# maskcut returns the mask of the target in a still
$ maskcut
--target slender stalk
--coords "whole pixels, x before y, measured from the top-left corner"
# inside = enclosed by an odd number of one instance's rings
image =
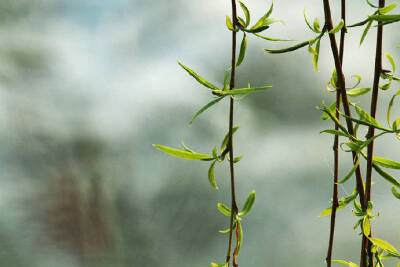
[[[229,263],[231,258],[232,248],[233,233],[234,223],[234,219],[238,211],[236,200],[235,183],[234,165],[233,158],[234,160],[233,145],[233,124],[234,100],[231,96],[230,101],[229,128],[229,144],[228,142],[229,150],[230,171],[231,181],[231,206],[230,229],[228,251],[226,259],[229,267]],[[236,31],[232,31],[232,65],[231,69],[230,90],[234,90],[235,86],[236,64],[236,49],[237,37]],[[234,28],[236,29],[236,25],[238,25],[236,1],[232,0],[232,15]],[[238,266],[236,259],[237,249],[235,249],[233,257],[233,266],[236,267]]]
[[[339,161],[339,137],[337,134],[334,138],[334,143],[333,147],[334,153],[334,171],[333,194],[333,198],[331,218],[330,227],[330,233],[328,251],[326,259],[327,267],[331,267],[331,263],[333,251],[334,236],[335,232],[336,214],[337,209],[338,205],[338,183]],[[341,31],[340,48],[340,61],[343,66],[344,49],[346,29],[346,0],[341,0],[341,16],[344,22],[344,25]],[[336,116],[339,120],[340,116],[339,112],[340,106],[340,90],[336,90]],[[335,130],[339,130],[338,125],[335,125]]]
[[[329,34],[331,48],[334,60],[338,78],[338,89],[340,92],[344,110],[347,116],[351,116],[351,112],[345,87],[345,79],[343,71],[336,39],[334,34]],[[360,165],[355,170],[356,180],[356,185],[360,200],[363,210],[366,210],[365,200],[364,185],[362,177]],[[325,26],[328,31],[333,29],[332,16],[330,7],[329,0],[323,0],[325,17]],[[353,123],[350,119],[346,118],[346,123],[349,134],[354,135],[354,130]],[[358,157],[357,153],[353,152],[352,154],[353,158],[353,165],[358,161]]]
[[[383,26],[380,22],[378,25],[377,38],[376,50],[375,67],[373,87],[371,102],[371,106],[370,113],[371,117],[375,118],[376,116],[380,77],[382,70],[382,56],[383,34]],[[374,147],[374,140],[368,145],[367,156],[367,163],[366,186],[366,202],[371,201],[372,170],[373,157]],[[369,261],[368,266],[373,267],[374,265],[374,258],[371,249],[372,243],[363,235],[363,247],[366,247],[367,252]],[[372,138],[375,134],[375,129],[372,127],[370,127],[368,132],[367,139]],[[379,0],[379,7],[381,8],[385,6],[385,0]],[[366,254],[362,260],[366,261]]]

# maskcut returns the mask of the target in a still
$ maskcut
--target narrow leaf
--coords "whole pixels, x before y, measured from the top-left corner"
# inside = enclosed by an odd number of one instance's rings
[[[379,8],[379,13],[383,15],[387,14],[388,13],[394,9],[398,4],[396,3],[392,3],[394,4],[391,4],[385,7],[381,8]]]
[[[248,197],[244,205],[242,210],[240,211],[238,215],[240,216],[244,216],[248,214],[250,212],[253,205],[255,201],[255,192],[254,189]]]
[[[400,194],[395,188],[394,186],[392,189],[392,193],[396,198],[400,199]]]
[[[349,266],[350,267],[358,267],[358,265],[352,262],[348,262],[341,260],[332,260],[332,262],[338,263]]]
[[[383,158],[377,157],[373,157],[373,161],[374,163],[379,165],[383,167],[394,169],[400,169],[400,163],[395,161]]]
[[[373,20],[371,19],[369,19],[368,23],[363,32],[360,42],[360,46],[361,46],[370,29],[372,25]]]
[[[228,16],[226,16],[226,25],[229,30],[234,31],[234,29],[232,21],[230,17]]]
[[[342,19],[338,25],[331,30],[330,29],[329,34],[334,34],[338,32],[343,28],[344,24],[344,20]]]
[[[239,1],[241,7],[244,13],[246,18],[245,27],[247,27],[250,23],[250,14],[249,10],[243,2]]]
[[[358,157],[356,164],[353,164],[353,166],[349,173],[340,181],[339,180],[338,184],[342,184],[346,182],[354,173],[359,165],[360,161],[360,157]]]
[[[191,69],[179,62],[177,63],[184,69],[194,78],[200,83],[206,87],[207,87],[214,90],[218,90],[219,88],[214,85],[210,83],[206,80],[198,75]]]
[[[242,226],[240,221],[237,221],[237,225],[238,237],[238,241],[237,239],[238,244],[237,248],[237,252],[236,254],[238,255],[240,251],[241,246],[243,241],[243,231]]]
[[[216,183],[215,176],[215,167],[216,161],[214,161],[210,166],[209,170],[208,171],[208,178],[211,186],[217,190],[219,189],[219,188]]]
[[[233,95],[244,95],[258,91],[262,91],[272,87],[273,86],[263,86],[265,87],[249,88],[243,88],[226,91],[219,90],[215,90],[214,89],[213,94],[220,96]]]
[[[231,209],[228,208],[228,207],[221,203],[218,203],[217,206],[218,210],[223,214],[227,216],[231,216]]]
[[[247,45],[247,38],[245,33],[244,32],[243,38],[241,44],[240,50],[237,62],[237,64],[235,65],[239,66],[240,66],[240,65],[243,61],[246,53]]]
[[[370,88],[357,88],[350,90],[346,91],[347,95],[351,97],[356,97],[367,93],[372,89]]]
[[[385,54],[385,55],[389,61],[392,67],[392,73],[395,73],[396,68],[395,63],[393,58],[390,54],[386,53]]]
[[[228,267],[228,263],[219,264],[217,263],[212,262],[211,265],[211,267]]]
[[[319,54],[320,50],[320,43],[321,39],[318,39],[317,43],[316,44],[315,54],[313,54],[313,64],[316,71],[319,72],[318,67]]]
[[[382,176],[382,178],[383,178],[394,186],[400,189],[400,182],[399,182],[392,176],[383,170],[375,164],[373,164],[373,166],[374,170]]]
[[[213,159],[213,157],[209,155],[191,152],[184,151],[171,148],[166,146],[156,145],[153,144],[153,146],[162,151],[175,157],[176,157],[189,160],[206,160]]]
[[[400,15],[372,15],[368,17],[379,22],[395,22],[399,20],[400,20]]]
[[[254,35],[260,38],[270,41],[291,41],[293,40],[281,39],[273,38],[265,36],[260,35],[256,33],[254,33]]]
[[[191,125],[198,116],[211,107],[223,99],[226,96],[221,96],[213,100],[201,108],[194,116],[189,123],[189,127]]]
[[[369,238],[370,241],[377,246],[384,250],[389,252],[398,253],[398,251],[392,245],[385,241],[377,238]]]
[[[365,216],[363,219],[363,224],[362,226],[364,235],[367,237],[369,237],[371,228],[370,227],[370,222],[368,216]]]
[[[221,147],[221,153],[224,150],[227,145],[229,141],[229,131],[225,136],[222,142]],[[240,127],[241,126],[237,126],[232,129],[232,134],[236,134],[235,133]]]
[[[309,41],[306,41],[295,45],[294,46],[282,49],[272,50],[274,49],[264,49],[266,53],[276,54],[280,54],[294,51],[301,48],[306,46],[309,45]]]

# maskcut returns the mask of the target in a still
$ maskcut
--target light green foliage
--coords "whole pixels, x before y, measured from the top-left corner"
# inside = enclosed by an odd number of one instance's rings
[[[253,205],[254,205],[255,199],[255,191],[252,191],[250,195],[248,197],[244,205],[242,210],[240,211],[238,215],[240,216],[244,216],[248,214],[251,210]]]
[[[350,267],[358,267],[358,265],[352,262],[349,262],[341,260],[332,260],[332,262],[334,262],[349,266]]]
[[[189,160],[209,160],[213,159],[213,157],[209,155],[192,152],[175,149],[166,146],[158,145],[153,145],[153,146],[162,151],[166,153],[175,157],[176,157]]]

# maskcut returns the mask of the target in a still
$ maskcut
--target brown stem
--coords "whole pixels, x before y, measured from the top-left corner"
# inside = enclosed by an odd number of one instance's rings
[[[331,48],[334,60],[338,78],[338,89],[340,92],[343,104],[344,111],[347,116],[351,117],[351,113],[348,100],[347,94],[345,88],[345,80],[343,72],[338,49],[335,36],[334,34],[329,34]],[[364,184],[362,178],[361,169],[359,164],[355,171],[356,179],[357,189],[363,210],[367,207],[365,205],[365,201]],[[330,5],[328,0],[323,0],[325,17],[325,26],[329,32],[333,27]],[[349,134],[354,135],[354,129],[352,120],[346,118],[346,123]],[[357,153],[353,152],[352,154],[354,165],[358,161],[358,157]]]
[[[330,227],[330,233],[328,251],[326,259],[327,267],[331,267],[335,229],[336,217],[336,213],[338,205],[338,183],[339,161],[339,137],[337,134],[334,139],[334,143],[333,147],[334,153],[334,171],[333,194],[333,198],[331,218]],[[341,0],[341,16],[344,22],[344,25],[341,31],[340,48],[340,61],[343,66],[345,33],[347,32],[346,27],[346,0]],[[340,104],[340,90],[336,90],[336,116],[339,120],[340,114],[339,115]],[[335,124],[335,130],[339,130],[338,125]]]
[[[371,117],[375,118],[376,116],[380,77],[382,70],[382,56],[383,34],[383,26],[380,22],[378,25],[377,38],[376,50],[375,67],[373,87],[370,112]],[[366,205],[371,199],[372,172],[373,155],[374,151],[374,140],[368,145],[367,156],[367,163],[366,186]],[[374,258],[371,249],[372,243],[363,235],[363,251],[366,247],[366,252],[368,253],[368,257],[369,261],[368,266],[373,267],[374,265]],[[375,129],[373,127],[369,127],[369,130],[367,136],[368,139],[374,137],[375,133]],[[379,8],[383,8],[385,5],[385,0],[379,0]],[[366,255],[364,255],[364,259],[361,259],[362,263],[366,266]]]
[[[234,99],[230,97],[230,103],[229,126],[229,144],[228,142],[229,150],[229,156],[231,183],[231,205],[230,228],[228,251],[226,259],[228,266],[230,261],[232,250],[233,231],[234,223],[234,219],[238,211],[236,200],[235,184],[234,165],[233,158],[234,160],[233,145],[233,121],[234,103]],[[234,30],[232,33],[232,61],[230,85],[230,90],[234,90],[235,86],[236,62],[236,31]],[[232,15],[234,28],[235,30],[238,24],[236,1],[232,0]],[[235,250],[233,255],[234,259],[234,267],[238,266],[236,263],[236,255],[237,251]]]

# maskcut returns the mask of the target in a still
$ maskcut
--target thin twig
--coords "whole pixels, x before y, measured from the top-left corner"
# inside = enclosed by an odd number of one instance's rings
[[[334,171],[333,194],[332,212],[331,214],[330,231],[329,244],[328,251],[326,259],[327,267],[331,267],[332,256],[333,252],[333,248],[335,229],[336,217],[336,213],[338,205],[338,183],[339,161],[339,136],[335,134],[333,147],[334,153]],[[347,31],[346,26],[346,0],[341,0],[341,16],[344,22],[344,25],[341,31],[340,48],[340,59],[341,65],[343,65],[344,49],[345,39],[345,35]],[[336,90],[336,116],[339,120],[340,116],[339,112],[340,106],[340,90]],[[338,125],[335,125],[335,130],[338,130]]]
[[[345,79],[340,58],[339,52],[335,36],[335,34],[329,34],[331,48],[334,60],[338,78],[338,90],[340,91],[343,104],[344,111],[347,116],[351,117],[351,113],[348,99],[347,94],[345,88]],[[363,210],[366,210],[365,201],[364,184],[362,178],[361,170],[360,166],[358,166],[355,173],[356,175],[356,179],[357,189]],[[329,0],[323,0],[325,17],[325,26],[329,32],[333,27],[332,18]],[[354,131],[353,122],[348,118],[346,118],[346,123],[349,134],[354,135]],[[353,160],[353,165],[357,162],[359,157],[356,152],[352,152]]]
[[[373,87],[371,102],[371,106],[370,113],[371,117],[375,118],[376,116],[380,77],[382,70],[382,56],[383,34],[383,26],[380,22],[378,25],[377,38],[376,50],[375,67]],[[367,163],[366,186],[366,205],[371,199],[372,172],[373,155],[374,149],[374,140],[368,145],[367,156]],[[371,250],[372,243],[363,235],[363,247],[364,253],[361,254],[365,257],[361,259],[360,266],[366,265],[366,258],[365,247],[368,254],[369,263],[368,264],[369,267],[374,267],[374,259],[373,254]],[[375,133],[375,129],[373,127],[369,127],[369,130],[367,136],[368,139],[374,137]],[[385,6],[385,0],[379,0],[379,7],[382,8]]]
[[[233,120],[234,104],[234,100],[231,96],[230,101],[229,128],[229,144],[228,142],[229,150],[229,155],[231,182],[231,208],[230,225],[230,229],[228,249],[226,260],[229,266],[232,250],[233,231],[234,223],[234,219],[238,211],[236,200],[235,183],[234,167],[233,138]],[[232,61],[230,85],[230,90],[234,90],[235,86],[236,62],[236,31],[234,30],[232,32]],[[232,15],[234,28],[235,30],[238,24],[236,1],[232,0]],[[237,250],[235,250],[233,255],[234,259],[234,267],[238,266],[236,262],[236,256]]]

